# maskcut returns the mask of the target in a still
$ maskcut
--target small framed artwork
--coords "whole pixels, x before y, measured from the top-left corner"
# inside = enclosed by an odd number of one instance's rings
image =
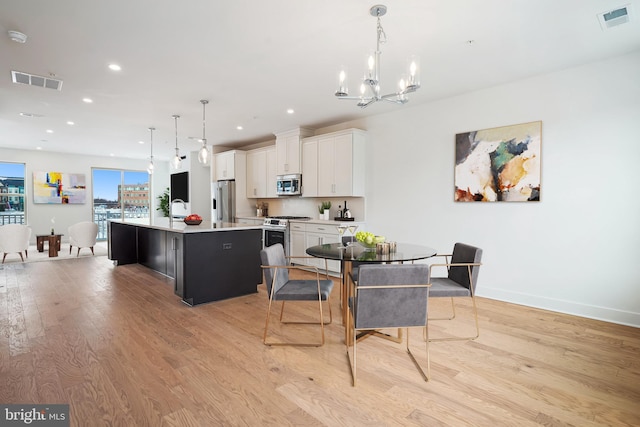
[[[542,121],[525,123],[455,134],[455,163],[454,182],[455,192],[454,201],[459,202],[519,202],[540,200],[541,166],[541,137]]]
[[[84,174],[76,174],[57,172],[33,172],[34,203],[49,204],[84,204],[86,197],[86,183]]]

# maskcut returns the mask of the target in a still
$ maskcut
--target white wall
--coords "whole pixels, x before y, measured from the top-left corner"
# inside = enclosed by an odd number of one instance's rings
[[[51,218],[55,218],[54,226],[57,232],[67,234],[68,227],[76,222],[93,220],[92,207],[93,203],[92,194],[92,167],[108,169],[120,169],[145,171],[149,160],[139,160],[108,157],[89,156],[29,150],[19,150],[0,148],[0,161],[7,162],[25,163],[26,222],[32,229],[32,243],[35,243],[35,234],[47,234],[52,227]],[[33,171],[57,171],[71,173],[85,174],[87,181],[87,198],[85,204],[61,205],[33,204]],[[151,190],[153,195],[151,211],[156,215],[161,215],[154,209],[157,205],[157,196],[163,192],[169,185],[169,175],[168,162],[154,161],[155,169],[151,184]],[[67,241],[67,236],[63,236],[63,241]]]
[[[366,210],[369,230],[393,240],[426,244],[442,252],[450,252],[454,243],[459,240],[485,249],[477,292],[482,296],[640,327],[640,197],[636,193],[640,186],[640,51],[632,54],[410,108],[411,103],[390,113],[318,130],[322,133],[350,127],[365,129],[369,134]],[[511,203],[453,203],[454,135],[458,133],[537,120],[543,121],[541,202]],[[423,90],[436,83],[424,78]]]

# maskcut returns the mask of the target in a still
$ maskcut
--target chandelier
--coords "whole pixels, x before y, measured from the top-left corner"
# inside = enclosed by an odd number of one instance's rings
[[[198,153],[198,162],[204,165],[209,165],[209,153],[208,149],[206,145],[205,128],[205,107],[207,103],[208,105],[209,100],[200,100],[203,106],[203,135],[201,140],[202,146]]]
[[[150,161],[148,165],[147,170],[148,174],[152,175],[154,171],[153,152],[153,131],[156,129],[153,127],[149,127],[150,135]]]
[[[180,116],[178,115],[173,115],[172,117],[174,118],[175,124],[175,137],[176,141],[175,148],[175,156],[172,160],[172,165],[175,170],[180,169],[181,165],[182,159],[179,153],[178,142],[177,123]]]
[[[381,54],[380,45],[386,42],[386,35],[382,27],[380,18],[386,14],[387,10],[386,6],[382,5],[375,5],[370,8],[370,14],[377,18],[377,37],[376,50],[368,55],[367,54],[365,73],[363,80],[360,86],[360,96],[349,96],[347,82],[347,71],[343,68],[340,72],[338,78],[338,89],[334,94],[339,99],[358,100],[357,105],[363,109],[378,101],[384,101],[399,104],[404,104],[409,101],[407,94],[414,92],[420,88],[419,63],[419,59],[415,56],[410,57],[408,63],[407,74],[400,77],[397,92],[381,95],[381,91],[379,82],[380,78],[380,58]]]

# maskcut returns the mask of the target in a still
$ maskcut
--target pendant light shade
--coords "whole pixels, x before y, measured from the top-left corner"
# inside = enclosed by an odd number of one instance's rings
[[[198,162],[204,165],[209,165],[210,157],[209,152],[206,144],[205,127],[205,108],[207,103],[208,105],[208,100],[201,100],[203,108],[203,127],[202,146],[198,153]]]
[[[178,125],[177,126],[178,118],[181,116],[177,115],[173,115],[172,117],[174,118],[175,124],[175,136],[176,140],[175,149],[175,157],[173,158],[171,163],[174,169],[180,169],[182,160],[180,154],[179,155],[178,140],[178,133],[177,129]]]
[[[153,127],[149,127],[151,128],[148,128],[150,132],[150,161],[147,168],[148,175],[152,175],[154,171],[153,152],[153,131],[156,129]]]

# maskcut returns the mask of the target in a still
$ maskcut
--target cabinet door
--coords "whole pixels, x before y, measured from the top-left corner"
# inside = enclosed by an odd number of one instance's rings
[[[226,152],[220,153],[215,155],[216,173],[216,180],[222,180],[235,179],[235,154],[232,152]]]
[[[306,138],[302,144],[302,174],[303,178],[302,187],[302,197],[316,197],[318,194],[318,138],[311,138],[313,139]]]
[[[348,135],[341,135],[334,138],[334,188],[336,196],[349,196],[353,195],[353,160],[352,137],[349,133]]]
[[[291,230],[290,234],[291,256],[298,257],[303,257],[307,256],[306,251],[305,231]],[[307,265],[307,259],[294,259],[293,262],[297,264]]]
[[[318,180],[317,185],[318,191],[317,196],[324,197],[337,196],[336,192],[335,177],[335,146],[333,137],[327,138],[320,138],[318,142],[318,170]]]
[[[285,136],[277,138],[276,141],[277,171],[279,175],[286,174],[292,174],[301,173],[300,162],[300,138],[297,134],[290,136]]]
[[[247,197],[250,198],[266,197],[266,153],[263,149],[258,151],[247,153]]]
[[[277,198],[277,187],[276,178],[277,174],[276,151],[276,147],[272,147],[266,150],[266,184],[265,197],[270,198]]]

